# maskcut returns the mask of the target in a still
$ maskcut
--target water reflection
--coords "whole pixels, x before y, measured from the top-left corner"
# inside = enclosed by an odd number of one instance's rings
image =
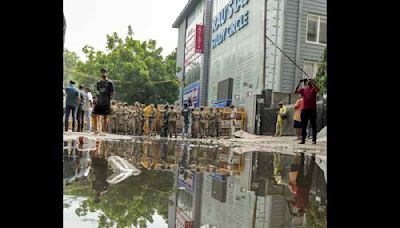
[[[83,218],[90,214],[98,215],[98,227],[150,227],[157,221],[157,227],[311,227],[326,227],[326,183],[323,172],[319,165],[320,160],[308,155],[286,155],[277,153],[255,152],[235,155],[230,148],[217,145],[198,142],[182,141],[136,139],[132,141],[106,141],[89,144],[81,144],[75,141],[64,141],[64,197],[84,197],[75,211],[77,218]]]

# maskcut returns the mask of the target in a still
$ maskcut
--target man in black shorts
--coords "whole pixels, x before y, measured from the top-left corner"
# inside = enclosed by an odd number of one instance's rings
[[[102,135],[104,135],[103,131],[104,132],[108,132],[108,115],[110,115],[111,109],[111,97],[115,95],[114,86],[112,81],[107,78],[107,70],[101,68],[100,72],[102,79],[97,84],[97,90],[98,92],[96,104],[93,111],[94,123],[94,133],[98,135],[97,123],[99,119],[99,115],[103,116]]]

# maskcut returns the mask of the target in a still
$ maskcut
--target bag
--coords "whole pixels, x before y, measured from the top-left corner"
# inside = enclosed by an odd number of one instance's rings
[[[282,119],[286,119],[288,117],[288,113],[287,112],[280,114],[280,115]]]

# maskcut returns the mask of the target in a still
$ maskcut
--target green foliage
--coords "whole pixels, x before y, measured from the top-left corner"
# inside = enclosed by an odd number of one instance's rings
[[[168,203],[169,197],[173,192],[173,188],[174,180],[173,173],[158,171],[144,171],[138,176],[134,176],[116,185],[112,185],[109,189],[101,198],[101,202],[97,203],[94,202],[94,194],[88,193],[89,199],[82,202],[80,206],[75,212],[78,216],[84,216],[90,212],[100,211],[99,222],[99,227],[113,227],[114,224],[118,227],[131,227],[132,225],[136,227],[146,227],[146,222],[153,222],[153,216],[156,212],[160,215],[167,221],[168,215]]]
[[[165,58],[161,54],[162,48],[157,47],[156,40],[151,40],[142,42],[133,38],[133,32],[131,26],[129,26],[127,36],[123,39],[119,37],[117,33],[107,36],[106,52],[96,51],[94,48],[87,45],[82,49],[87,58],[87,62],[79,62],[74,70],[82,73],[75,76],[78,82],[90,87],[94,92],[96,82],[100,80],[99,71],[102,68],[107,68],[109,72],[109,78],[115,82],[116,95],[115,99],[131,103],[138,101],[142,103],[153,103],[157,104],[166,102],[172,103],[178,98],[179,90],[179,81],[176,75],[176,51],[174,51]]]
[[[66,49],[64,49],[63,58],[63,65],[64,69],[63,76],[63,83],[64,85],[68,85],[69,80],[74,79],[74,76],[72,72],[73,70],[76,66],[79,60],[79,58],[77,54]]]
[[[310,206],[306,214],[307,227],[314,228],[326,228],[327,226],[327,216],[325,208],[323,211],[318,211],[318,207],[315,203],[314,201],[310,201]]]
[[[327,86],[327,49],[325,48],[320,65],[320,66],[316,75],[316,81],[321,90],[320,91],[321,94],[325,92],[326,92]]]

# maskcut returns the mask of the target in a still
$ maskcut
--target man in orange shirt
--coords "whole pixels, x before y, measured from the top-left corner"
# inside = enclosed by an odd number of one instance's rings
[[[301,94],[301,98],[297,100],[294,106],[295,110],[293,118],[294,121],[293,126],[295,130],[297,138],[297,140],[301,140],[301,131],[302,127],[301,116],[301,112],[303,108],[303,99]]]

